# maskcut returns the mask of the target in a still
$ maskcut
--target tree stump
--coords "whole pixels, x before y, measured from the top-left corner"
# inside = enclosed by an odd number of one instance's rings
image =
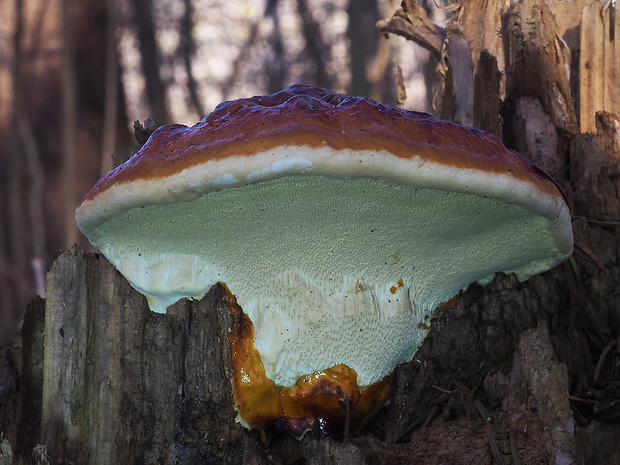
[[[132,289],[124,279],[103,257],[86,255],[74,248],[56,261],[48,275],[48,293],[45,326],[45,367],[42,402],[41,441],[57,457],[76,463],[185,463],[207,458],[221,458],[238,443],[241,427],[235,423],[230,384],[230,349],[226,336],[232,324],[223,287],[215,286],[202,301],[181,301],[170,308],[167,314],[151,313],[145,298]]]
[[[486,288],[475,286],[460,298],[458,305],[433,323],[434,329],[416,357],[423,361],[401,366],[389,404],[361,431],[352,430],[348,440],[321,437],[318,428],[299,441],[272,428],[266,432],[247,431],[235,421],[230,378],[230,348],[227,336],[234,322],[228,311],[228,294],[218,284],[200,301],[181,300],[164,314],[150,313],[147,303],[103,257],[73,249],[59,257],[48,274],[44,327],[33,352],[44,353],[42,368],[25,380],[25,385],[40,386],[39,406],[31,395],[30,415],[41,415],[39,424],[30,424],[25,410],[20,427],[36,434],[15,452],[24,460],[38,444],[51,463],[97,464],[112,463],[271,463],[366,463],[376,456],[390,464],[394,460],[414,460],[423,463],[435,454],[460,454],[465,450],[481,464],[491,460],[488,433],[501,445],[507,448],[506,424],[518,429],[520,419],[537,432],[536,440],[527,439],[533,457],[554,455],[548,443],[577,455],[579,449],[570,431],[553,437],[544,431],[556,431],[555,423],[573,425],[568,402],[568,369],[556,359],[547,328],[550,317],[563,313],[562,268],[520,285],[512,276],[501,276]],[[451,408],[473,411],[473,392],[455,391],[452,384],[455,377],[466,386],[485,385],[484,403],[503,407],[492,426],[478,414],[448,422]],[[447,407],[431,427],[411,437],[411,443],[402,444],[416,418],[429,416],[429,408],[445,390],[454,407]],[[523,397],[530,407],[555,412],[551,418],[523,411]],[[513,370],[499,371],[496,367],[514,357]],[[523,355],[537,344],[543,348],[530,353],[535,362]],[[563,343],[562,326],[553,337]],[[452,446],[446,449],[445,437],[453,437]],[[535,395],[528,391],[541,384]],[[489,373],[482,376],[480,363]],[[521,347],[513,357],[514,347]]]

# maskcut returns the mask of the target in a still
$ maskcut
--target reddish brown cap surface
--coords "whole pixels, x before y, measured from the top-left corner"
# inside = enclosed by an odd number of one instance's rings
[[[388,152],[402,159],[421,157],[425,160],[460,169],[474,170],[494,174],[510,173],[517,178],[533,184],[541,191],[554,195],[558,194],[556,187],[528,161],[519,155],[506,149],[502,143],[491,134],[437,119],[428,114],[398,109],[366,98],[349,96],[312,86],[296,85],[271,95],[253,97],[222,103],[209,115],[192,127],[169,125],[156,130],[138,154],[100,180],[83,200],[89,200],[114,185],[141,180],[152,180],[170,176],[197,165],[230,157],[250,156],[280,146],[300,146],[317,147],[326,145],[336,150],[350,149]]]

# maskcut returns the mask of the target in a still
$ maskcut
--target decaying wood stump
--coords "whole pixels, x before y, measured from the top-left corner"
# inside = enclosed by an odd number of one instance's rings
[[[577,442],[569,400],[570,371],[585,363],[579,342],[583,340],[572,320],[565,284],[568,268],[561,267],[519,284],[513,276],[500,276],[486,287],[474,286],[462,296],[455,307],[433,321],[433,329],[413,362],[400,367],[390,401],[359,431],[354,424],[346,441],[339,435],[324,439],[316,429],[299,441],[272,428],[263,434],[243,429],[235,420],[230,386],[230,349],[227,336],[233,322],[228,310],[227,294],[216,285],[202,301],[180,301],[163,314],[149,312],[145,298],[136,292],[104,258],[73,249],[58,258],[48,276],[48,296],[43,323],[41,306],[31,306],[24,327],[24,338],[41,360],[23,381],[22,417],[17,435],[22,440],[15,448],[14,463],[26,463],[37,443],[53,463],[95,464],[100,463],[316,463],[435,463],[435,459],[453,463],[492,463],[494,454],[510,454],[511,444],[523,463],[561,459],[568,463],[579,463],[584,443]],[[28,392],[29,413],[23,410]],[[34,337],[26,336],[26,330],[37,333]],[[569,361],[569,368],[556,356]],[[419,423],[432,420],[426,428]]]
[[[230,348],[227,337],[233,322],[228,310],[227,294],[216,285],[202,301],[182,301],[169,308],[166,315],[149,312],[145,298],[136,292],[104,258],[73,249],[58,258],[48,275],[43,368],[30,384],[41,385],[40,428],[36,442],[43,445],[53,464],[60,460],[76,464],[119,463],[269,463],[270,459],[280,463],[333,463],[366,463],[373,457],[384,457],[382,464],[399,460],[415,460],[423,463],[435,454],[452,455],[465,451],[479,463],[490,462],[489,435],[506,451],[510,430],[520,429],[519,418],[537,433],[535,438],[523,435],[515,440],[534,458],[553,456],[559,446],[577,456],[579,448],[572,434],[572,419],[568,402],[568,377],[566,367],[556,359],[545,321],[563,312],[562,268],[521,285],[512,277],[502,277],[486,288],[476,287],[462,297],[456,308],[440,318],[417,358],[423,361],[403,366],[390,401],[362,432],[352,431],[348,440],[319,437],[318,430],[299,441],[271,429],[264,435],[244,430],[235,420],[230,383]],[[417,417],[428,417],[430,404],[445,393],[433,386],[452,392],[448,406],[430,428],[412,436],[409,444],[400,444]],[[484,404],[495,408],[496,421],[491,423],[474,410],[466,392],[454,391],[453,378],[470,387],[485,382]],[[465,404],[472,417],[449,421],[451,409],[461,410]],[[511,372],[498,370],[500,362],[510,361],[515,346],[519,347]],[[524,400],[528,408],[553,411],[552,419],[526,410]],[[34,441],[19,448],[25,458],[35,445]],[[563,342],[563,329],[556,328],[555,338]],[[562,425],[563,434],[556,434],[556,423]],[[452,436],[451,447],[446,448],[445,439]],[[481,367],[490,373],[480,374]]]
[[[166,315],[150,312],[145,298],[133,290],[120,274],[102,257],[84,256],[77,248],[57,259],[48,277],[48,293],[45,326],[45,368],[42,403],[41,440],[55,456],[77,463],[184,463],[201,458],[220,458],[239,444],[241,428],[235,423],[229,378],[230,350],[226,336],[232,324],[222,287],[214,287],[202,301],[182,301],[171,307]]]

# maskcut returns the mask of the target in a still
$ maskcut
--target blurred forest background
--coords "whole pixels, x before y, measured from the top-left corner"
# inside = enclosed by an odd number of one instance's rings
[[[314,84],[348,94],[367,96],[390,104],[432,112],[437,105],[434,83],[438,81],[438,57],[400,37],[383,35],[375,23],[391,16],[400,4],[399,0],[5,0],[0,3],[0,219],[0,348],[12,337],[27,302],[45,292],[45,273],[59,253],[75,244],[88,247],[73,218],[75,206],[92,185],[135,145],[132,123],[150,118],[157,126],[173,122],[192,125],[207,114],[221,101],[274,92],[294,83]],[[447,14],[438,1],[419,2],[435,22],[441,24]]]
[[[319,450],[326,463],[338,454],[355,464],[362,455],[373,463],[423,463],[461,456],[473,463],[504,463],[511,454],[514,463],[620,463],[618,447],[620,408],[620,101],[620,16],[616,0],[147,0],[1,0],[0,9],[0,213],[0,421],[6,442],[15,445],[16,458],[29,457],[38,440],[57,456],[78,463],[142,463],[145,452],[176,463],[179,452],[201,458],[223,456],[234,450],[235,459],[264,452],[265,436],[241,435],[232,415],[221,408],[224,389],[199,388],[191,379],[225,381],[219,362],[195,364],[191,361],[204,350],[201,340],[189,351],[189,340],[201,339],[202,328],[191,337],[175,327],[187,327],[191,312],[159,320],[166,330],[144,330],[152,317],[114,307],[115,314],[133,313],[130,319],[115,320],[113,332],[98,303],[100,274],[86,282],[74,282],[86,268],[66,268],[61,285],[49,286],[50,306],[37,298],[24,318],[22,341],[2,347],[14,334],[27,303],[45,292],[45,273],[59,254],[74,245],[89,249],[74,222],[74,208],[99,177],[136,149],[133,121],[193,125],[222,101],[277,91],[293,83],[313,84],[421,111],[491,132],[554,178],[571,207],[576,244],[574,257],[563,266],[521,284],[511,276],[500,276],[484,288],[472,286],[449,312],[430,322],[434,328],[420,350],[419,361],[400,367],[390,403],[356,443],[308,439],[306,443],[274,442],[266,453],[297,463]],[[93,296],[90,316],[76,319],[73,305],[64,290]],[[160,384],[161,366],[178,372]],[[67,260],[95,261],[77,254],[64,254]],[[399,445],[415,428],[417,436]],[[151,352],[151,346],[174,348]],[[480,399],[480,416],[472,412]],[[219,376],[202,375],[213,368]]]

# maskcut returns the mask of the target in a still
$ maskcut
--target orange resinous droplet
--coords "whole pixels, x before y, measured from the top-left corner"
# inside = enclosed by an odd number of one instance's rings
[[[365,388],[357,387],[357,375],[355,370],[341,364],[320,372],[300,377],[295,386],[288,388],[277,386],[266,375],[259,353],[254,347],[254,325],[233,297],[229,292],[230,298],[229,309],[235,320],[232,331],[228,335],[232,352],[233,378],[233,397],[242,421],[250,428],[265,429],[276,422],[294,434],[298,434],[311,427],[316,419],[328,427],[345,423],[348,408],[350,424],[361,421],[384,397],[388,391],[393,377],[389,376],[377,383]]]

